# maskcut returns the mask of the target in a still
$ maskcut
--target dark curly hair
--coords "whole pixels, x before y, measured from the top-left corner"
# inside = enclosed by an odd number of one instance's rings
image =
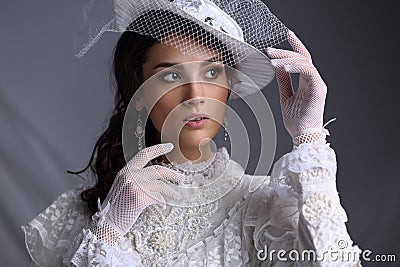
[[[114,109],[106,129],[100,136],[94,146],[88,165],[82,170],[75,174],[81,173],[89,168],[95,174],[97,181],[95,186],[82,192],[81,196],[83,200],[88,202],[89,210],[94,214],[97,210],[97,199],[99,198],[103,202],[112,184],[117,173],[126,164],[122,147],[122,127],[125,114],[128,104],[138,88],[144,83],[142,72],[142,66],[146,59],[146,54],[149,48],[157,42],[154,38],[127,31],[123,33],[118,42],[115,49],[113,63],[113,75],[116,92],[114,100]],[[146,125],[146,141],[156,143],[156,141],[153,135],[157,132],[149,119]]]
[[[142,70],[142,65],[146,62],[147,50],[159,41],[149,36],[140,34],[129,30],[130,26],[137,24],[143,25],[144,21],[139,18],[129,26],[125,32],[121,36],[115,47],[113,61],[113,75],[116,92],[114,102],[114,109],[106,129],[101,135],[95,144],[88,163],[83,170],[75,172],[69,171],[69,173],[75,174],[79,174],[89,169],[93,172],[97,179],[96,185],[82,192],[81,196],[83,200],[87,202],[90,211],[94,213],[98,211],[97,202],[98,197],[102,203],[107,195],[114,181],[115,176],[126,164],[123,152],[122,143],[122,129],[124,117],[129,103],[135,93],[144,81]],[[224,54],[224,58],[232,58],[230,53],[223,44],[212,35],[196,24],[185,19],[185,23],[191,23],[194,29],[208,36],[213,42],[206,44],[209,48],[218,50]],[[145,131],[145,139],[147,147],[159,143],[159,134],[155,128],[151,120],[147,120]],[[150,14],[146,14],[146,16],[154,16],[156,23],[162,19],[166,14],[159,14],[167,11],[154,11]],[[170,25],[184,25],[182,18],[174,14],[168,14],[170,18],[177,20]],[[164,29],[164,34],[180,32],[185,37],[184,28],[180,29],[179,28],[170,28]],[[189,34],[186,35],[190,38]]]

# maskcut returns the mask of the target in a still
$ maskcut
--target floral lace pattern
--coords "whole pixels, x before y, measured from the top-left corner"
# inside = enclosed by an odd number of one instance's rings
[[[173,3],[180,9],[184,11],[192,16],[218,30],[229,34],[240,40],[243,40],[243,32],[239,25],[227,14],[211,1],[195,0],[168,0]]]
[[[146,266],[165,266],[179,253],[185,250],[190,242],[194,242],[200,233],[208,229],[211,225],[211,217],[213,213],[217,208],[217,202],[201,206],[185,208],[186,207],[174,207],[168,212],[157,206],[151,206],[142,213],[137,222],[127,235],[127,238],[131,239],[134,246],[140,254],[142,258],[142,263]]]
[[[320,186],[325,188],[330,187],[326,190],[332,191],[331,185],[335,187],[336,163],[335,153],[324,140],[311,143],[305,143],[295,147],[291,153],[284,156],[275,163],[271,176],[271,187],[276,191],[279,196],[284,197],[292,196],[297,197],[304,192],[313,190]],[[334,188],[334,192],[336,192],[336,188]]]
[[[199,9],[201,5],[201,1],[199,0],[188,0],[184,1],[180,0],[173,0],[169,2],[172,2],[180,8],[188,12],[189,13],[194,13],[199,12]]]
[[[331,200],[324,194],[316,193],[307,199],[302,208],[302,210],[306,220],[311,224],[316,225],[323,221],[337,223],[346,221],[347,219],[346,215],[343,210],[337,208]]]
[[[318,249],[316,253],[319,258],[324,258],[325,264],[332,266],[362,266],[356,256],[361,254],[361,250],[357,246],[353,246],[353,243],[348,234],[344,223],[347,221],[347,216],[344,210],[337,202],[333,201],[325,193],[316,193],[307,199],[302,207],[302,211],[315,246]],[[335,258],[325,257],[324,254],[329,251],[335,251],[337,256]]]

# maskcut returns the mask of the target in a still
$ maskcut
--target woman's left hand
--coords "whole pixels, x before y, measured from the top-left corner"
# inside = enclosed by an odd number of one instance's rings
[[[306,142],[313,142],[325,137],[323,130],[323,115],[327,90],[327,87],[312,62],[311,56],[307,49],[291,30],[289,31],[287,40],[293,48],[293,51],[271,48],[267,51],[272,63],[276,69],[276,76],[280,92],[280,100],[282,111],[284,124],[287,130],[293,139],[295,145]],[[293,89],[290,73],[299,73],[299,87],[295,92]]]

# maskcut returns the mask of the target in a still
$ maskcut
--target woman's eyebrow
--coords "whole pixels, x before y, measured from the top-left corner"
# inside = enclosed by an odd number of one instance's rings
[[[201,65],[202,67],[208,65],[212,63],[219,63],[223,64],[223,60],[220,57],[216,56],[218,57],[214,57],[206,60],[202,62],[201,61]]]
[[[158,64],[152,69],[163,68],[167,68],[175,66],[176,68],[183,69],[183,67],[182,65],[187,63],[166,62],[162,62]],[[202,67],[209,64],[214,63],[222,63],[222,62],[221,58],[217,56],[203,61],[201,61],[201,67]]]
[[[166,62],[162,62],[158,64],[152,69],[163,68],[168,68],[173,66],[177,66],[175,67],[182,69],[183,67],[179,65],[182,63]]]

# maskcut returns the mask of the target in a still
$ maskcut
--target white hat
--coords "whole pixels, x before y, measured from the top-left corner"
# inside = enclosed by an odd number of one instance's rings
[[[229,53],[223,59],[226,64],[233,66],[247,76],[260,88],[265,87],[273,79],[275,71],[268,58],[264,53],[267,48],[285,41],[288,30],[286,26],[275,17],[261,0],[113,0],[92,0],[83,8],[83,29],[76,44],[77,51],[77,57],[83,56],[97,41],[105,31],[112,31],[116,32],[133,31],[145,35],[149,35],[161,42],[171,45],[187,54],[199,53],[199,49],[192,49],[190,43],[184,38],[178,42],[173,38],[165,38],[166,31],[183,32],[203,44],[209,46],[224,46]],[[238,96],[245,96],[255,91],[254,85],[248,86],[242,83],[236,83],[232,89]]]

